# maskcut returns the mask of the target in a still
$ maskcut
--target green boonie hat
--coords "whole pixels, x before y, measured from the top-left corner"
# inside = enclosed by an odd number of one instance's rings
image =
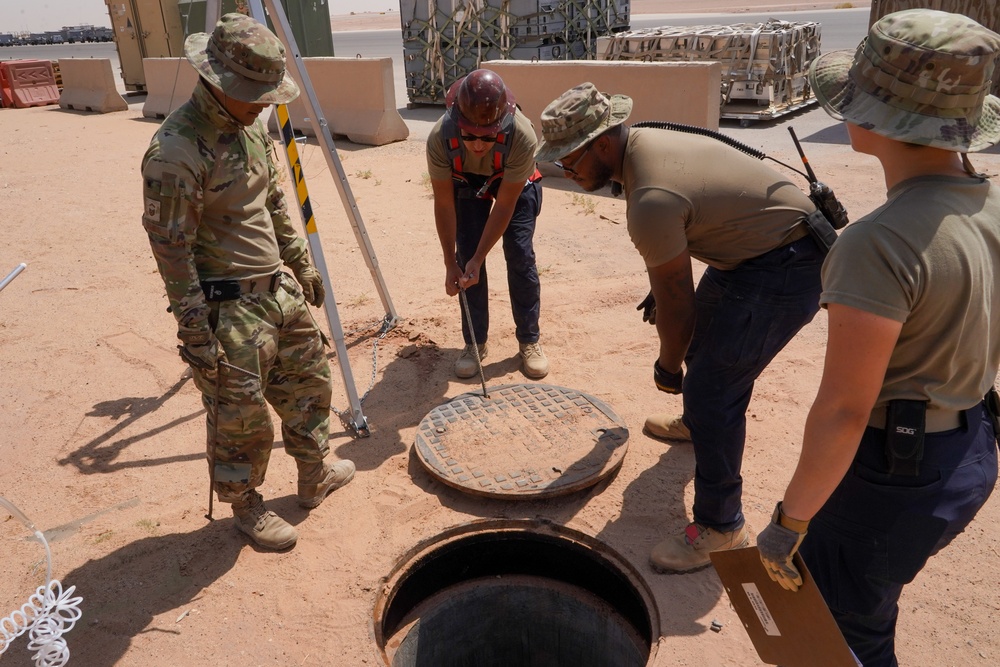
[[[975,152],[1000,142],[1000,99],[989,94],[995,62],[1000,49],[1000,36],[966,16],[927,9],[913,9],[888,14],[875,23],[855,53],[838,51],[823,55],[813,61],[809,73],[810,82],[819,102],[830,115],[895,140],[960,152]]]
[[[285,49],[279,39],[263,25],[254,19],[239,13],[230,13],[222,16],[212,33],[194,33],[187,38],[184,45],[185,55],[203,79],[230,97],[247,103],[284,104],[298,97],[299,88],[286,72]]]
[[[535,154],[535,160],[543,162],[551,162],[570,154],[608,129],[624,122],[632,111],[632,101],[630,97],[618,94],[609,96],[598,91],[593,83],[586,82],[567,91],[547,106],[541,113],[541,125],[542,141]]]

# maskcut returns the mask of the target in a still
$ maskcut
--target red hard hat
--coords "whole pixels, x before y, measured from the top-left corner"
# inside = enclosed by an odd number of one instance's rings
[[[497,134],[506,116],[514,112],[516,107],[513,93],[507,89],[500,76],[489,70],[477,69],[455,82],[450,88],[446,97],[446,106],[454,119],[462,130],[477,133]]]

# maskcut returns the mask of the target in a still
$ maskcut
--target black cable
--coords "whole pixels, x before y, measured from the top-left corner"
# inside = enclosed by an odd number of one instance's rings
[[[760,160],[769,159],[799,174],[809,180],[809,176],[802,171],[770,156],[761,151],[731,137],[710,129],[686,124],[658,121],[642,121],[632,125],[633,128],[650,128],[670,130],[705,136],[715,139],[750,156]]]

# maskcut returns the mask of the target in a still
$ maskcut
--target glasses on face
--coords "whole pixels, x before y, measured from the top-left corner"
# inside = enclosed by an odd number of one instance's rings
[[[556,167],[573,176],[580,174],[574,167],[579,164],[589,151],[593,143],[587,145],[583,152],[573,161],[571,165],[567,165],[561,161],[554,161],[553,163]]]
[[[463,133],[461,136],[462,140],[470,143],[474,142],[479,141],[486,143],[492,143],[497,141],[497,135],[489,135],[483,136]]]

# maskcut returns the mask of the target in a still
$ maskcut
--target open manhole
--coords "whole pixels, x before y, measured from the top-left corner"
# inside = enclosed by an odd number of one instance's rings
[[[593,486],[619,469],[627,450],[628,432],[623,421],[601,400],[576,390],[546,384],[514,384],[489,388],[487,397],[480,393],[465,393],[426,414],[418,427],[414,445],[417,456],[430,473],[446,484],[472,494],[491,497],[535,499],[562,495]]]
[[[561,526],[529,520],[487,520],[456,527],[415,547],[401,560],[380,587],[374,611],[374,629],[380,652],[387,667],[507,667],[514,665],[537,667],[641,667],[652,664],[659,634],[659,617],[652,594],[633,567],[603,543],[582,533]]]

